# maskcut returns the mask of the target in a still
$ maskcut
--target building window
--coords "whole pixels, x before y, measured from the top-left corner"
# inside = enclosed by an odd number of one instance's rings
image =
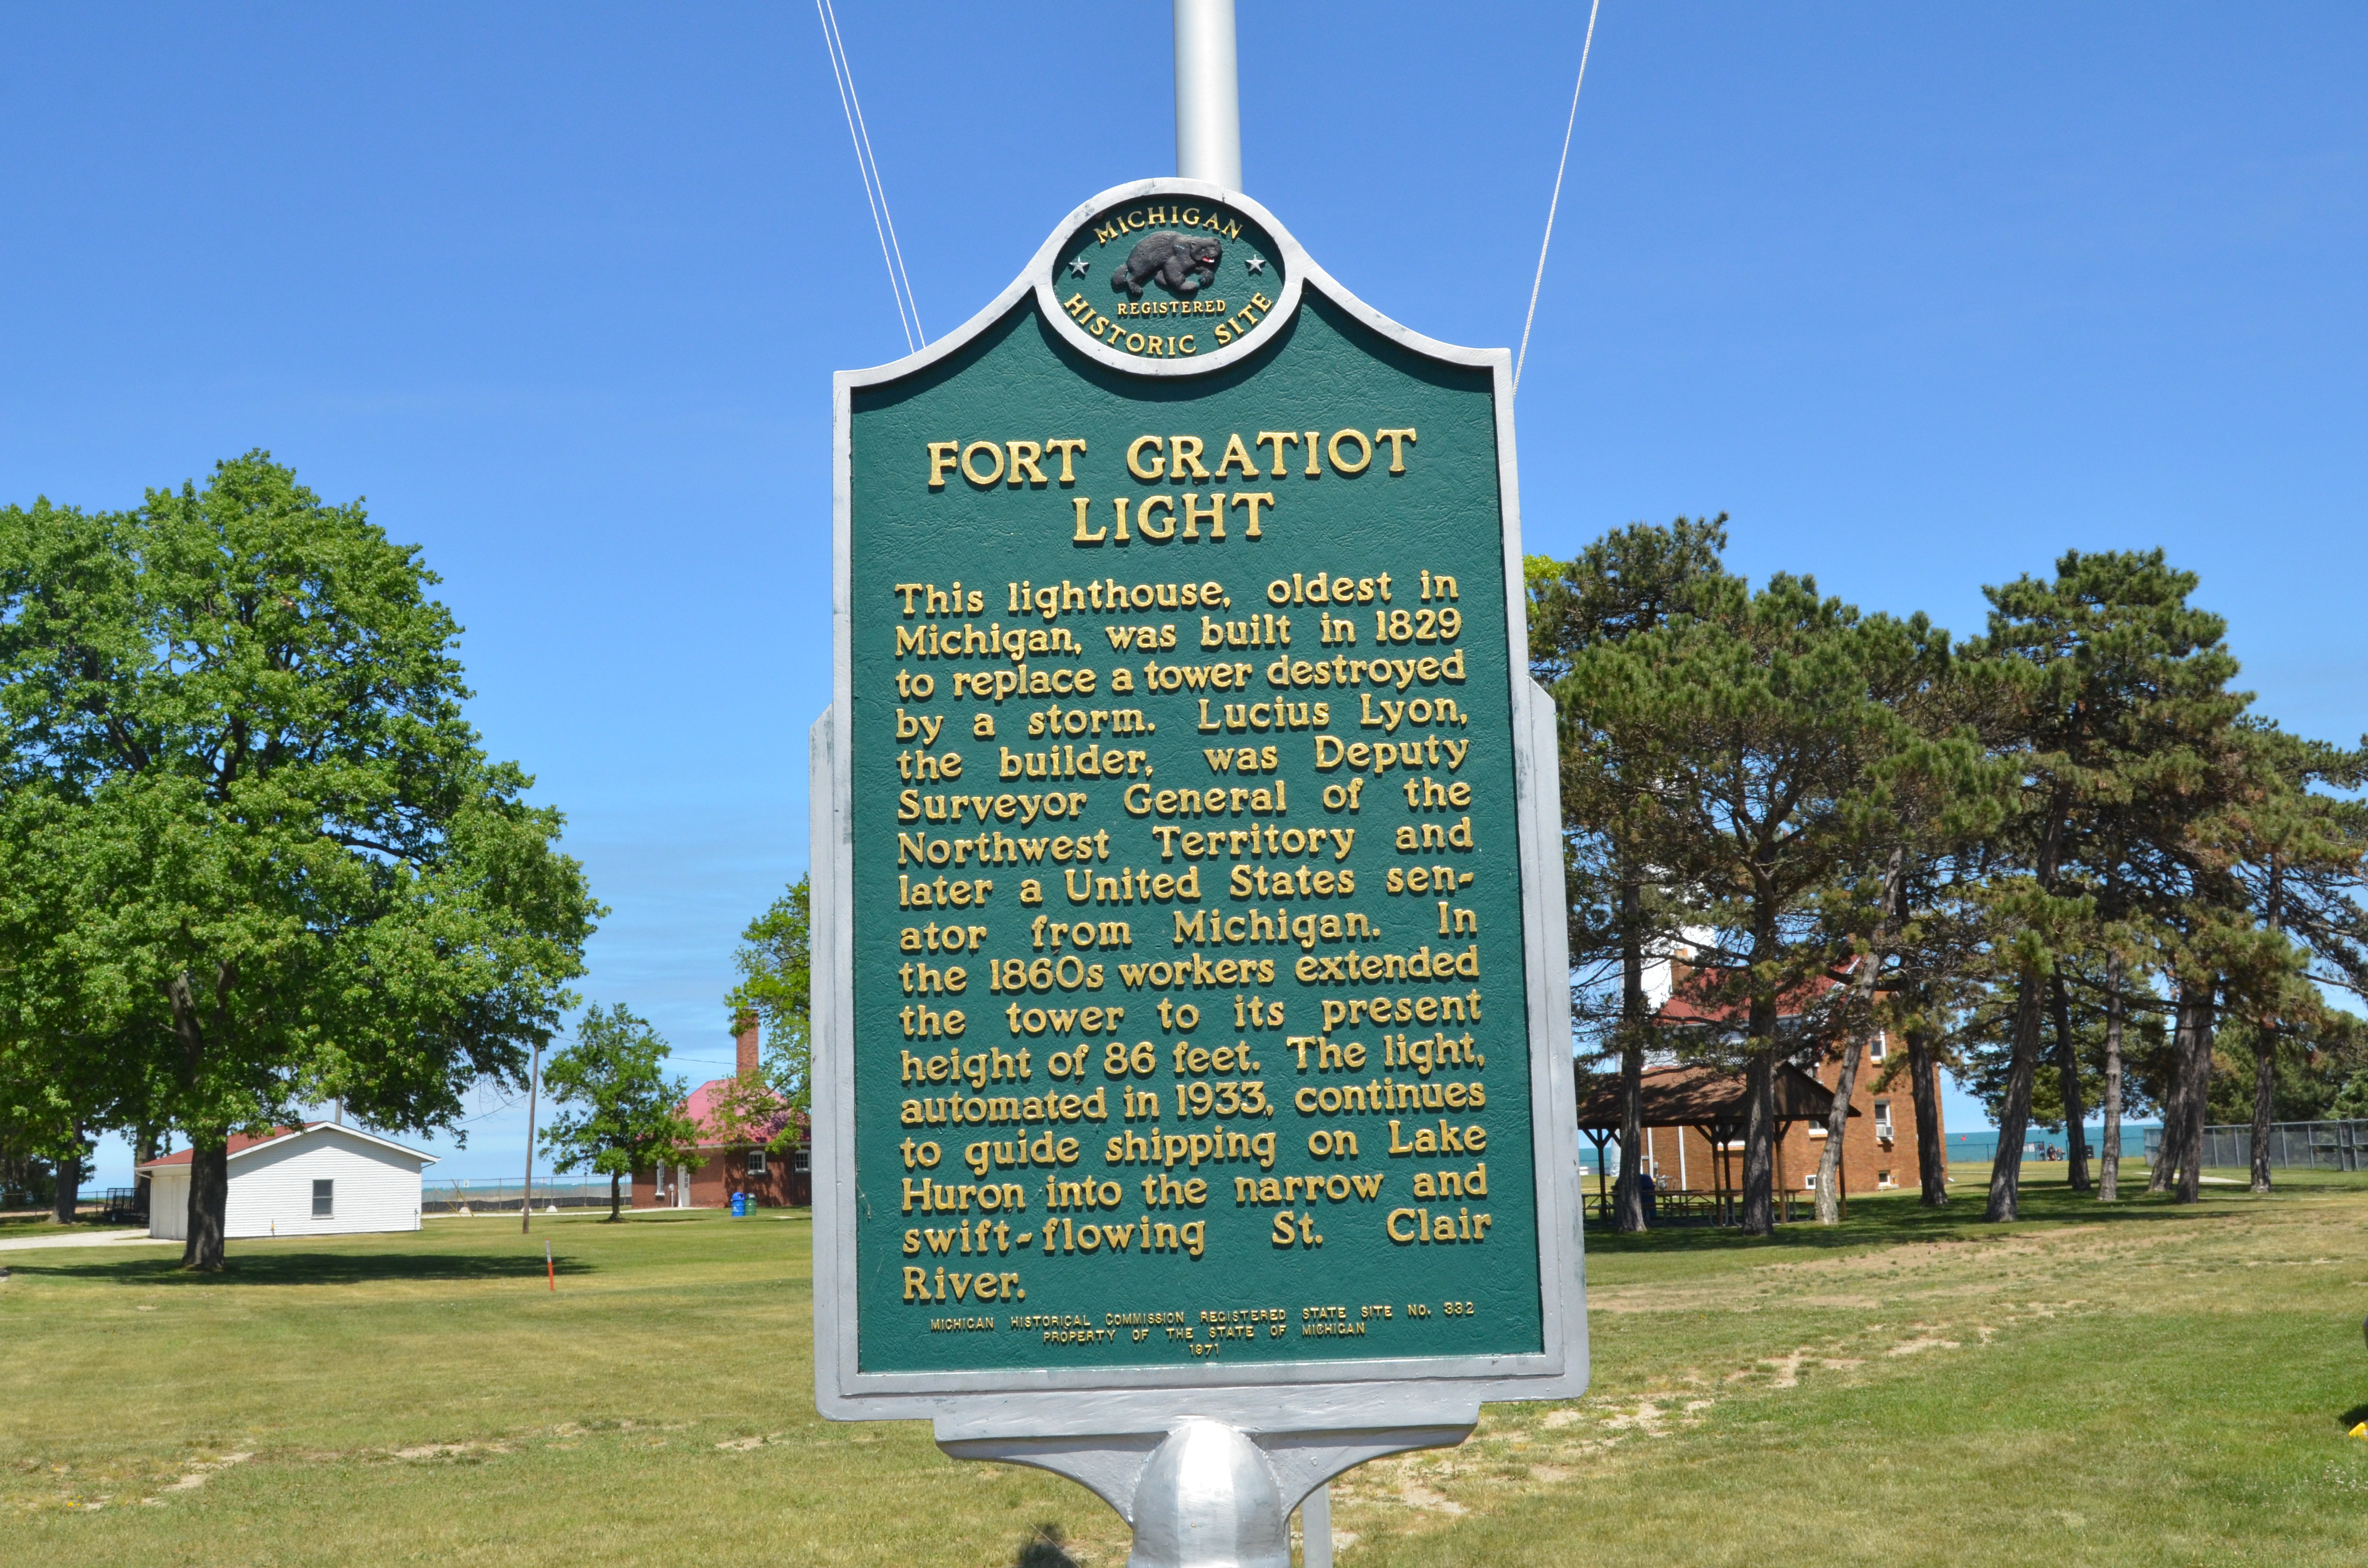
[[[1870,1058],[1873,1062],[1880,1063],[1885,1060],[1887,1046],[1887,1033],[1879,1029],[1870,1047]]]
[[[334,1181],[330,1179],[315,1179],[312,1185],[312,1215],[315,1218],[334,1218]]]
[[[1875,1135],[1879,1141],[1889,1142],[1894,1139],[1891,1103],[1888,1099],[1879,1099],[1874,1102]]]
[[[1804,1190],[1814,1192],[1816,1188],[1817,1176],[1816,1172],[1805,1173],[1803,1178],[1803,1187]]]
[[[768,1156],[764,1150],[755,1150],[748,1153],[746,1168],[747,1174],[752,1176],[761,1176],[768,1174]]]
[[[1892,1172],[1888,1170],[1880,1170],[1877,1175],[1877,1185],[1879,1188],[1889,1188],[1896,1186]]]
[[[808,1174],[810,1170],[810,1157],[808,1149],[801,1145],[791,1153],[791,1170],[796,1174]]]

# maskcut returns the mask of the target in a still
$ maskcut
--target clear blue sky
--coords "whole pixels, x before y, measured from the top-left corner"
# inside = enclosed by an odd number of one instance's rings
[[[222,4],[0,10],[7,244],[0,249],[0,496],[115,507],[258,445],[425,551],[459,617],[487,743],[536,774],[614,914],[594,943],[587,994],[651,1015],[698,1080],[729,1059],[720,1004],[736,930],[804,866],[804,730],[827,699],[829,371],[896,358],[903,346],[814,14],[796,5],[341,7]],[[2368,426],[2368,9],[2341,6],[1669,6],[1608,0],[1600,26],[1520,407],[1528,547],[1565,553],[1611,525],[1725,509],[1743,571],[1803,570],[1852,601],[1975,629],[1983,584],[2044,568],[2061,549],[2163,546],[2202,575],[2266,711],[2303,732],[2349,739],[2368,724],[2357,638]],[[1380,309],[1436,337],[1484,346],[1518,340],[1585,20],[1584,6],[1240,3],[1246,183],[1334,274]],[[991,298],[1075,202],[1120,180],[1174,171],[1167,5],[849,4],[840,16],[926,327],[941,335]],[[520,1164],[521,1117],[488,1104],[446,1173],[507,1175]]]

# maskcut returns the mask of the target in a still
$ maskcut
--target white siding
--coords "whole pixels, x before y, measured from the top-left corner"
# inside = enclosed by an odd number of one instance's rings
[[[418,1230],[420,1226],[422,1160],[379,1144],[340,1127],[313,1127],[299,1136],[231,1159],[226,1236],[234,1238]],[[334,1181],[334,1215],[324,1220],[313,1217],[313,1183],[322,1178]]]
[[[229,1239],[418,1230],[421,1222],[422,1168],[427,1158],[387,1146],[342,1126],[316,1126],[265,1147],[234,1153],[228,1162],[229,1187],[225,1234]],[[189,1167],[181,1165],[152,1172],[151,1235],[161,1239],[186,1239]],[[313,1184],[320,1179],[333,1182],[333,1213],[324,1219],[313,1216]]]
[[[188,1169],[185,1166],[177,1168],[167,1167],[151,1173],[151,1237],[186,1240]]]

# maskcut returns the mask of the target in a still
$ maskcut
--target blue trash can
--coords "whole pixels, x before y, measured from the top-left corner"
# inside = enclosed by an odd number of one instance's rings
[[[746,1218],[748,1204],[747,1195],[744,1192],[736,1192],[732,1195],[730,1206],[733,1218]]]

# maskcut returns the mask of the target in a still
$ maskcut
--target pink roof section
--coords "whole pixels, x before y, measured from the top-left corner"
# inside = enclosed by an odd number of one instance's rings
[[[734,1078],[724,1077],[709,1081],[692,1092],[685,1103],[684,1113],[699,1130],[700,1147],[721,1147],[722,1139],[712,1123],[717,1103],[734,1084]],[[780,1116],[766,1124],[763,1130],[768,1139],[777,1134],[792,1114],[785,1108]]]

